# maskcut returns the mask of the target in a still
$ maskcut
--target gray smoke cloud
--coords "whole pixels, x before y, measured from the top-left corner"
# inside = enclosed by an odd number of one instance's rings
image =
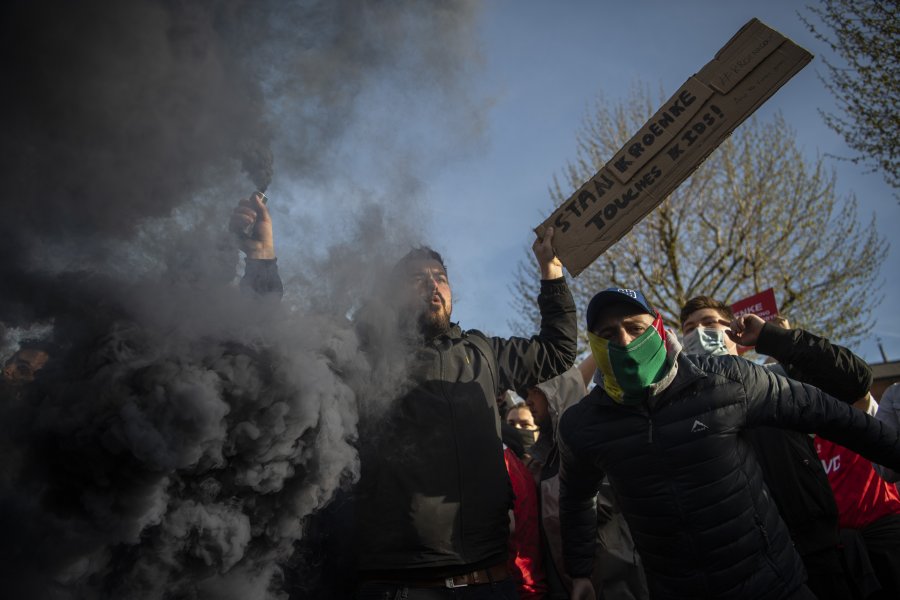
[[[360,414],[386,405],[404,386],[408,338],[397,315],[372,300],[384,273],[424,232],[420,170],[428,169],[478,127],[478,105],[466,92],[465,78],[474,58],[471,26],[476,15],[471,2],[222,0],[202,3],[171,0],[45,0],[4,2],[1,30],[6,90],[2,100],[0,154],[6,188],[0,200],[0,353],[7,358],[23,338],[37,337],[49,344],[51,359],[32,384],[0,387],[0,584],[6,597],[63,599],[281,599],[328,595],[328,582],[314,580],[316,548],[309,546],[315,517],[359,476],[355,442]],[[225,223],[237,198],[269,185],[278,229],[291,248],[289,293],[283,302],[241,294],[234,283],[238,255]],[[433,140],[403,136],[383,102],[400,114],[440,110],[443,118]],[[369,154],[383,178],[344,184],[358,154]],[[320,207],[343,211],[346,227],[324,230]],[[301,186],[329,199],[308,202],[294,190]],[[350,317],[375,313],[366,334]]]

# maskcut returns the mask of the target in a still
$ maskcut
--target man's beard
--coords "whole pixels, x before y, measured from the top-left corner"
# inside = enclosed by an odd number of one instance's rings
[[[447,332],[450,327],[450,310],[444,303],[441,309],[435,311],[427,309],[420,314],[419,319],[419,328],[421,332],[425,337],[432,338]]]

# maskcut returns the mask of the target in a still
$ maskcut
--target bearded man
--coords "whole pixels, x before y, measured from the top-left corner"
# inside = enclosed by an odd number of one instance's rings
[[[359,444],[362,477],[355,491],[358,598],[404,597],[409,600],[514,598],[517,590],[506,568],[512,493],[504,461],[496,399],[501,390],[524,388],[568,370],[576,354],[575,304],[552,248],[552,227],[532,247],[542,275],[538,303],[541,315],[540,333],[530,338],[490,338],[475,330],[466,331],[451,321],[453,295],[443,257],[428,247],[413,249],[396,264],[387,287],[388,303],[399,311],[398,325],[411,337],[410,377],[401,394],[380,414],[361,414]],[[252,232],[241,244],[247,256],[246,285],[259,292],[279,291],[270,216],[261,198],[255,196],[242,202],[232,217],[232,230]],[[363,344],[378,349],[377,332],[363,335]]]

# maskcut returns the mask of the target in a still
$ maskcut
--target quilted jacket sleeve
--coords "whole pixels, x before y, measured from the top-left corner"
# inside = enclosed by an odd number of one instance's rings
[[[900,435],[896,429],[826,394],[819,389],[773,373],[764,368],[744,360],[736,359],[734,363],[739,373],[746,397],[748,426],[773,426],[810,433],[814,433],[852,450],[874,462],[900,471]]]
[[[789,377],[817,387],[845,403],[853,403],[866,395],[872,383],[872,371],[867,363],[848,349],[801,329],[785,329],[766,322],[760,335],[756,348],[758,352],[771,356],[781,363]]]

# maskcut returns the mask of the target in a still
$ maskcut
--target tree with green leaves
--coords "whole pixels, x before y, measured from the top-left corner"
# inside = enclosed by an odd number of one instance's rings
[[[865,225],[859,222],[855,197],[837,197],[834,173],[825,169],[822,158],[810,161],[799,151],[794,132],[780,114],[767,121],[750,118],[659,206],[570,283],[582,314],[594,292],[612,286],[640,289],[664,317],[666,324],[677,329],[679,308],[694,295],[709,295],[730,303],[772,286],[781,311],[792,323],[850,345],[861,340],[872,329],[871,311],[879,302],[878,270],[887,253],[887,243],[875,232],[874,219]],[[555,205],[561,204],[619,150],[657,108],[646,88],[637,87],[629,100],[614,105],[600,101],[586,120],[576,139],[577,157],[553,183],[549,192]],[[532,301],[537,292],[531,273],[534,268],[523,259],[512,290],[515,317],[509,324],[518,332],[534,331],[538,317]]]
[[[849,160],[869,165],[873,171],[880,171],[889,185],[900,190],[900,114],[897,110],[897,101],[900,96],[900,0],[822,0],[819,4],[806,7],[817,20],[799,16],[815,37],[829,46],[839,58],[836,62],[824,60],[828,77],[820,76],[837,101],[838,113],[822,111],[826,124],[841,136],[856,155]]]

